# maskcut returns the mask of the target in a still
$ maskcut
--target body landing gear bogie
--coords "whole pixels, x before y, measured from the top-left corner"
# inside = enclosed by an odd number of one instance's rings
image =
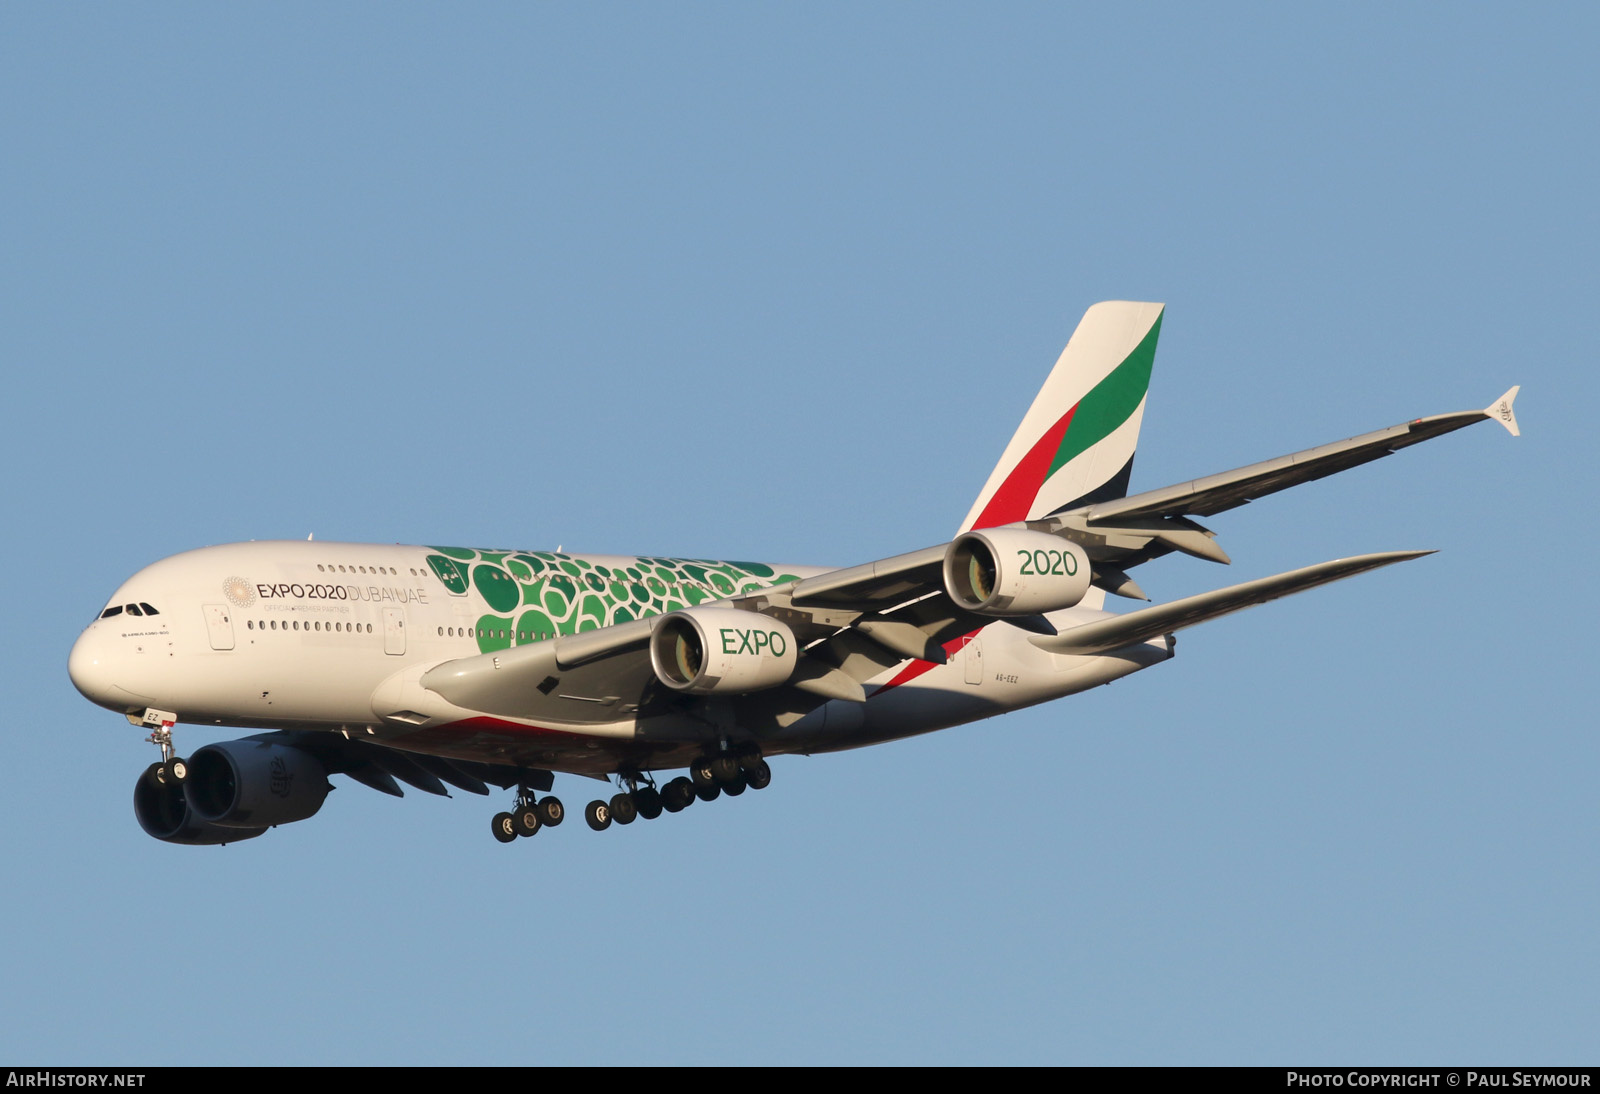
[[[764,789],[770,784],[772,777],[770,766],[764,759],[759,758],[743,766],[742,771],[745,783],[749,789],[756,790]]]
[[[772,774],[769,764],[754,747],[737,752],[728,749],[702,756],[689,766],[687,775],[680,775],[658,788],[648,776],[633,772],[620,772],[617,778],[621,790],[610,799],[591,801],[585,811],[585,818],[592,830],[603,831],[614,823],[626,825],[639,818],[654,820],[664,813],[679,813],[698,801],[710,803],[725,794],[731,797],[741,795],[747,789],[760,790],[770,785]]]

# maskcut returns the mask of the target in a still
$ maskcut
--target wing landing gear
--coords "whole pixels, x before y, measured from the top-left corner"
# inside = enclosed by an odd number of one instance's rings
[[[492,833],[498,842],[507,843],[514,842],[519,836],[531,837],[544,828],[558,826],[564,818],[564,807],[559,798],[553,796],[537,797],[533,789],[523,785],[518,791],[511,811],[498,813],[492,819]]]

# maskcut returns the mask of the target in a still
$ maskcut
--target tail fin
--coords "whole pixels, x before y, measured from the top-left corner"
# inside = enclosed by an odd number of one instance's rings
[[[1096,303],[1085,314],[959,530],[997,526],[1126,495],[1164,306],[1158,303],[1119,302]]]

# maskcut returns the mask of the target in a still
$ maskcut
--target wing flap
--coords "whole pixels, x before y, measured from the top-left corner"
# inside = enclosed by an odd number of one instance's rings
[[[1382,552],[1329,561],[1068,629],[1052,637],[1030,638],[1033,645],[1052,653],[1074,655],[1102,653],[1141,642],[1265,602],[1399,562],[1433,554],[1432,550]]]

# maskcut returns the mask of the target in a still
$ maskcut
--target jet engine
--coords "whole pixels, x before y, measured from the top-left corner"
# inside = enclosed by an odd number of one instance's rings
[[[798,642],[786,624],[758,613],[736,609],[700,607],[667,614],[653,632],[650,643],[651,662],[657,678],[670,689],[693,694],[741,694],[781,685],[792,676],[798,659]]]
[[[259,836],[265,831],[265,827],[243,828],[218,826],[198,817],[190,810],[181,784],[160,781],[155,771],[161,765],[153,765],[152,769],[141,775],[134,792],[134,806],[136,818],[145,832],[156,839],[171,843],[189,845],[208,845],[234,842]]]
[[[1013,528],[998,528],[964,533],[953,540],[945,554],[944,576],[947,592],[960,607],[979,614],[1002,616],[1035,615],[1077,605],[1089,589],[1092,574],[1088,556],[1078,544],[1045,533]]]
[[[247,738],[204,746],[189,757],[189,775],[184,781],[184,795],[191,813],[199,819],[226,829],[258,828],[306,819],[318,812],[330,788],[325,768],[315,756],[296,748],[257,739]]]

